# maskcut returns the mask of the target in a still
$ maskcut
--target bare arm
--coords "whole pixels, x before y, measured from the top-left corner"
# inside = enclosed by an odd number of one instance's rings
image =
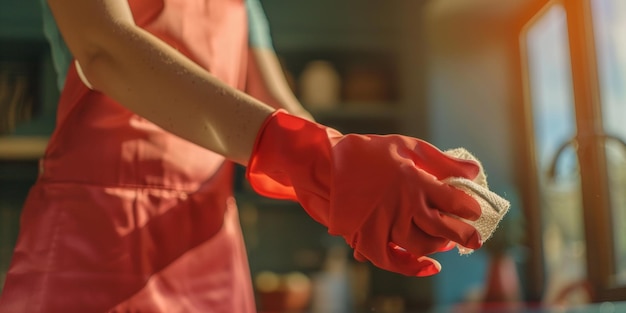
[[[247,164],[258,130],[266,118],[274,109],[225,84],[169,46],[135,25],[127,0],[47,0],[67,44],[94,88],[106,94],[131,110],[174,134],[220,154],[240,164]]]
[[[304,109],[291,90],[282,71],[279,61],[274,51],[268,48],[260,48],[252,47],[249,52],[248,65],[247,91],[256,98],[276,108],[282,108],[295,115],[312,120],[313,118],[308,111]]]

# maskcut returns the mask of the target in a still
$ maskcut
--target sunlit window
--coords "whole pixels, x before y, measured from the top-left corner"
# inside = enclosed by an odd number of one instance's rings
[[[626,285],[626,147],[623,143],[626,139],[626,1],[622,0],[591,0],[593,14],[595,42],[597,49],[597,56],[604,132],[610,136],[606,143],[606,150],[613,224],[614,254],[616,267],[616,283]]]
[[[571,64],[566,13],[562,5],[554,4],[529,25],[523,37],[526,49],[529,93],[532,111],[533,132],[538,183],[541,195],[543,246],[546,276],[546,283],[544,301],[553,304],[562,292],[579,283],[586,275],[585,249],[582,216],[582,204],[580,178],[575,146],[572,140],[576,133],[576,123],[573,94]],[[588,301],[586,296],[566,300],[571,303]]]

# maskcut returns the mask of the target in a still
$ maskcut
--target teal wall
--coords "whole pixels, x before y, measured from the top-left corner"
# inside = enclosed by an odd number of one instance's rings
[[[24,39],[33,40],[43,40],[43,35],[41,28],[42,23],[39,17],[40,11],[38,0],[0,0],[0,38],[4,39],[11,38],[23,40]]]

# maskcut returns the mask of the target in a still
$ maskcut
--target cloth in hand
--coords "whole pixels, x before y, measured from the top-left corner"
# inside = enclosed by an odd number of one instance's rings
[[[464,220],[468,223],[475,227],[480,235],[483,243],[489,239],[497,228],[499,224],[510,208],[510,202],[490,190],[489,189],[485,173],[481,163],[469,152],[464,147],[445,151],[445,153],[451,156],[462,159],[471,160],[479,164],[480,168],[479,174],[472,180],[460,177],[450,177],[443,180],[444,182],[465,192],[474,198],[480,205],[482,213],[479,219],[475,221]],[[473,249],[457,244],[460,254],[468,254],[473,252]]]

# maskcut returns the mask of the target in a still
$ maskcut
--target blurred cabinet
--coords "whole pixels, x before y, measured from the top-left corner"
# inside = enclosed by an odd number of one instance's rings
[[[37,160],[8,161],[4,160],[0,160],[0,293],[4,282],[5,274],[10,262],[18,232],[21,208],[30,188],[37,178],[38,164]]]
[[[43,36],[38,0],[2,0],[0,4],[0,103],[0,157],[0,290],[3,286],[4,274],[8,268],[19,226],[20,211],[28,192],[38,175],[38,158],[43,151],[47,137],[52,131],[54,127],[57,94],[54,71],[47,46]]]

